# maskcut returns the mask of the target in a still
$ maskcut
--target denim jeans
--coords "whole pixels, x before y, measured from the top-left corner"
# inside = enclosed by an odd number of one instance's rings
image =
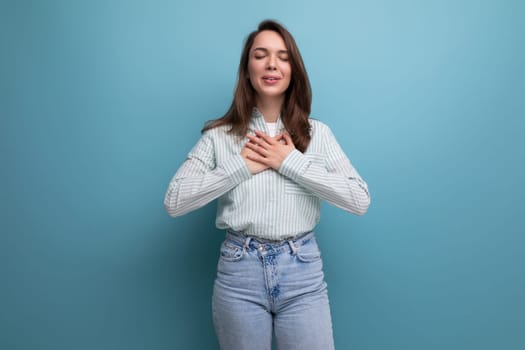
[[[313,232],[308,233],[297,239],[277,242],[248,237],[240,233],[228,231],[221,247],[212,299],[213,319],[221,350],[270,350],[273,330],[278,350],[327,350],[334,349],[330,311],[320,252]]]

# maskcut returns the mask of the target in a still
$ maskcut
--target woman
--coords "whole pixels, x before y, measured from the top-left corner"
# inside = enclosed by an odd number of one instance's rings
[[[360,216],[367,211],[370,201],[367,185],[353,167],[326,125],[309,117],[311,102],[310,86],[300,53],[291,34],[277,22],[266,20],[248,36],[241,57],[237,87],[231,107],[223,117],[210,122],[203,128],[203,134],[169,184],[164,203],[169,215],[178,216],[196,209],[218,198],[216,226],[227,231],[221,248],[213,294],[213,318],[221,349],[232,350],[270,350],[273,330],[279,350],[325,350],[334,348],[329,304],[320,255],[313,231],[319,219],[320,199]]]

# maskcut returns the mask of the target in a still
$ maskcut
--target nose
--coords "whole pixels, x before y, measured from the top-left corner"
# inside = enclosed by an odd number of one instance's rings
[[[276,68],[275,59],[274,55],[270,55],[268,61],[267,65],[267,69],[271,70],[275,70]]]

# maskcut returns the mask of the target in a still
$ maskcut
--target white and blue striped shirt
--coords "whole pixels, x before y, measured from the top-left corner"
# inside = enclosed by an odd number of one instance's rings
[[[292,151],[283,162],[278,171],[271,168],[252,176],[240,153],[247,140],[227,133],[228,127],[216,127],[205,132],[190,153],[169,184],[164,201],[167,212],[172,216],[179,216],[201,207],[218,197],[216,225],[220,229],[229,229],[262,238],[276,240],[291,237],[314,229],[319,220],[321,199],[352,213],[362,215],[368,210],[370,199],[367,185],[354,168],[342,150],[328,126],[315,119],[310,119],[312,139],[304,154],[297,150]],[[268,131],[262,115],[255,109],[252,119],[249,132],[256,130]],[[283,128],[282,122],[278,118],[276,131]]]

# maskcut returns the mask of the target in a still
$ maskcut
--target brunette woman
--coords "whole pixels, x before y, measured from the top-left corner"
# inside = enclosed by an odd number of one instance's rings
[[[203,206],[213,200],[218,199],[216,226],[226,231],[225,240],[221,246],[212,302],[214,324],[221,348],[227,350],[270,350],[273,332],[279,350],[326,350],[334,348],[330,310],[320,253],[313,231],[319,220],[320,201],[324,200],[351,213],[363,215],[371,204],[368,188],[339,145],[329,127],[317,120],[310,118],[311,90],[304,64],[294,39],[284,27],[275,21],[266,20],[247,37],[241,57],[236,90],[231,106],[224,116],[205,125],[202,136],[169,184],[164,203],[169,215],[179,216]]]

